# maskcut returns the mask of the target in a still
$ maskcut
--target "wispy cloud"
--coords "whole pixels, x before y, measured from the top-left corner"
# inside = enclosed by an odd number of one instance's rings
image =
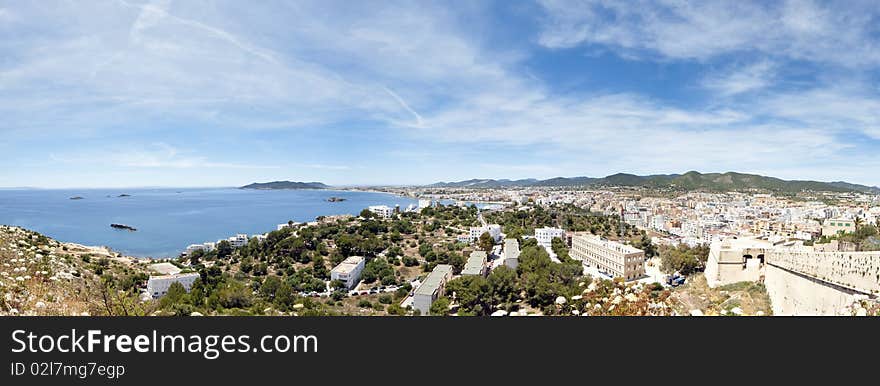
[[[730,96],[763,89],[772,84],[775,76],[776,64],[766,60],[741,67],[736,67],[720,73],[714,73],[703,79],[702,85],[707,88],[717,92],[724,96]]]
[[[415,127],[420,128],[424,127],[423,118],[413,109],[398,95],[391,90],[386,87],[382,88],[391,96],[406,110],[413,115],[416,120]]]
[[[350,179],[427,178],[444,173],[468,173],[478,165],[505,175],[503,165],[515,175],[600,175],[608,171],[671,172],[691,169],[776,170],[819,174],[869,161],[868,150],[880,146],[880,105],[875,72],[880,63],[877,34],[878,10],[869,2],[848,2],[845,7],[815,3],[542,0],[535,14],[520,15],[528,21],[493,32],[500,19],[488,4],[457,6],[430,2],[385,4],[335,1],[259,2],[244,4],[225,1],[188,2],[119,0],[98,2],[19,3],[0,17],[33,21],[31,28],[0,28],[0,138],[16,161],[44,160],[51,151],[56,162],[89,163],[95,171],[114,165],[145,173],[171,170],[182,174],[274,177],[288,169],[318,178],[327,175]],[[567,70],[591,73],[604,54],[584,59],[585,51],[611,52],[638,63],[644,74],[683,64],[686,73],[664,84],[632,85],[626,74],[610,75],[606,86],[562,87]],[[60,150],[69,142],[87,150],[76,153]],[[227,169],[222,173],[197,173],[203,169]],[[555,66],[560,57],[570,65]]]
[[[95,165],[106,164],[130,168],[184,169],[277,169],[281,167],[274,165],[259,165],[240,163],[219,162],[211,161],[205,157],[183,154],[176,148],[164,143],[155,143],[145,147],[133,147],[125,149],[111,149],[88,152],[78,152],[67,154],[59,154],[51,153],[48,158],[54,162],[66,164],[90,164]]]
[[[814,60],[848,66],[877,65],[880,61],[875,38],[877,4],[870,2],[854,1],[842,6],[805,0],[779,2],[714,0],[694,2],[665,1],[569,0],[540,0],[542,7],[546,13],[546,19],[539,42],[549,48],[567,48],[585,44],[602,44],[632,54],[660,55],[667,58],[706,60],[720,55],[750,51],[799,59]]]
[[[0,22],[10,22],[14,20],[15,20],[14,14],[9,9],[5,8],[0,8]]]
[[[307,163],[305,164],[294,164],[291,166],[298,168],[305,168],[323,170],[334,170],[338,171],[351,170],[353,167],[346,165],[335,165]]]

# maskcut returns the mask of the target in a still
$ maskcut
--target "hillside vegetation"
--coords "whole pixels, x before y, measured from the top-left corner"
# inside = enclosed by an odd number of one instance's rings
[[[58,242],[38,233],[11,226],[0,226],[0,315],[40,315],[59,316],[82,315],[137,315],[145,312],[137,298],[137,286],[148,278],[144,266],[130,259],[121,257],[105,249]]]
[[[543,186],[624,187],[638,187],[681,190],[685,191],[694,190],[713,191],[717,192],[755,190],[782,193],[795,193],[804,191],[880,193],[880,188],[842,182],[831,182],[788,180],[758,175],[732,172],[720,173],[700,173],[693,170],[683,174],[654,175],[644,176],[622,173],[607,176],[603,178],[577,177],[568,178],[560,177],[544,180],[529,179],[517,180],[497,180],[489,179],[454,182],[442,182],[431,185],[431,187],[488,188]]]

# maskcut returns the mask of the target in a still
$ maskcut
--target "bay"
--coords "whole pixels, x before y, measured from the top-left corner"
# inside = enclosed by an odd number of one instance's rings
[[[307,222],[323,215],[349,214],[356,215],[369,205],[398,205],[403,209],[418,202],[410,198],[375,192],[320,190],[247,190],[231,188],[191,189],[162,189],[13,190],[0,190],[0,224],[13,225],[37,231],[60,241],[99,246],[107,246],[118,252],[131,256],[156,258],[176,256],[191,244],[224,239],[239,233],[254,235],[275,230],[277,225],[288,221]],[[137,228],[135,232],[110,228],[111,223],[125,224]],[[345,198],[340,202],[327,202],[330,197]]]

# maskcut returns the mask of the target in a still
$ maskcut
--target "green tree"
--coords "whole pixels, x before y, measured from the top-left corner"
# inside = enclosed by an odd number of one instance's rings
[[[487,315],[492,307],[490,303],[491,299],[490,293],[491,287],[487,279],[481,276],[468,275],[459,277],[450,281],[447,284],[446,290],[447,296],[454,296],[459,305],[460,313],[472,313],[476,315]]]
[[[432,304],[430,308],[430,315],[439,316],[443,316],[448,315],[450,302],[448,298],[444,297],[440,297],[435,301]]]
[[[709,247],[704,244],[692,248],[684,244],[673,247],[668,247],[661,249],[660,253],[661,263],[661,270],[666,273],[672,273],[677,271],[682,274],[687,275],[704,269],[706,261],[708,257]]]
[[[647,233],[643,231],[641,234],[641,236],[637,242],[633,243],[633,246],[644,251],[647,258],[652,258],[658,254],[657,248],[652,242],[650,237],[648,237]]]
[[[479,238],[478,244],[481,250],[485,251],[487,254],[491,254],[493,248],[495,244],[495,240],[492,237],[488,232],[484,232]]]
[[[289,310],[293,306],[295,299],[294,291],[290,284],[286,282],[282,282],[276,291],[274,299],[276,306],[281,309],[285,310]]]
[[[230,243],[226,240],[221,240],[217,245],[217,256],[222,259],[228,257],[233,253],[233,249]]]
[[[187,292],[184,286],[179,282],[173,282],[169,287],[166,293],[160,300],[160,307],[164,309],[170,309],[172,305],[183,302],[187,296]]]
[[[261,296],[269,301],[273,301],[279,288],[281,287],[282,283],[280,279],[276,276],[270,276],[265,279],[260,287],[259,292]]]
[[[189,254],[190,265],[193,266],[197,265],[202,257],[205,255],[204,251],[200,249],[198,249]]]
[[[496,306],[499,304],[514,301],[518,293],[517,276],[516,271],[506,266],[502,265],[494,269],[489,275],[487,279],[491,290],[491,297],[493,302]]]

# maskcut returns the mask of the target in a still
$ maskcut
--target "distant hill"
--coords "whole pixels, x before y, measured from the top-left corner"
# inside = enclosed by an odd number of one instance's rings
[[[876,194],[880,194],[880,187],[872,186],[868,186],[856,184],[849,183],[841,181],[834,182],[830,182],[831,185],[846,189],[850,189],[856,191]]]
[[[456,182],[442,182],[430,185],[428,187],[496,188],[515,187],[552,186],[560,187],[575,186],[640,187],[711,191],[732,191],[755,190],[788,193],[805,191],[848,192],[859,192],[880,194],[880,188],[842,182],[830,182],[787,180],[771,177],[733,172],[721,173],[700,173],[693,170],[683,174],[675,174],[640,176],[631,174],[619,173],[602,178],[580,177],[558,177],[545,180],[528,179],[511,180],[478,179]]]
[[[253,183],[239,188],[242,189],[271,190],[294,189],[326,189],[331,187],[319,182],[304,182],[282,181],[273,181],[275,182],[257,183]]]

